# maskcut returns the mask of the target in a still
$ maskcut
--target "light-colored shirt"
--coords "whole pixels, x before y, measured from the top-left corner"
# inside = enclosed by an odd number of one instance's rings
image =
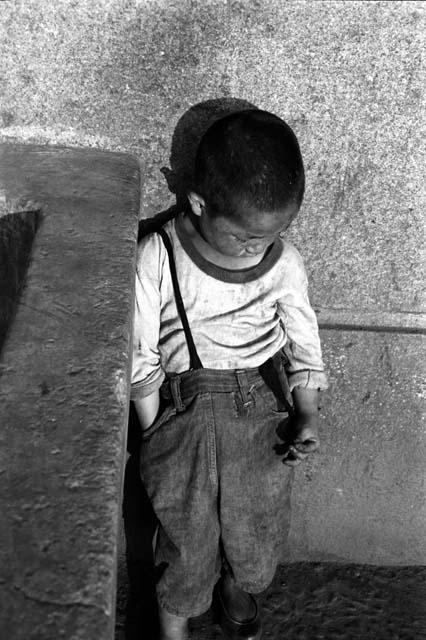
[[[206,260],[196,249],[178,216],[163,227],[170,237],[173,248],[179,285],[195,345],[203,366],[210,369],[241,369],[258,367],[282,348],[288,357],[287,373],[291,390],[296,386],[325,389],[328,385],[323,363],[316,316],[309,302],[307,278],[301,255],[289,241],[277,239],[268,250],[258,265],[242,270],[225,269]],[[176,306],[167,253],[160,235],[155,232],[142,239],[138,246],[136,278],[133,359],[132,376],[132,399],[149,395],[160,387],[167,373],[180,373],[189,369],[189,353],[181,321]]]

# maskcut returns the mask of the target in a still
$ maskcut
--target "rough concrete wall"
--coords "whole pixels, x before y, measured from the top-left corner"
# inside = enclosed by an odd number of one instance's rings
[[[297,238],[310,262],[313,289],[324,306],[352,306],[355,287],[358,303],[370,307],[419,309],[418,235],[424,152],[422,121],[424,70],[420,62],[425,41],[425,8],[422,2],[333,2],[229,1],[101,0],[95,3],[60,0],[54,3],[20,0],[1,2],[2,136],[92,146],[133,152],[145,160],[144,213],[162,208],[171,196],[159,168],[169,165],[170,143],[178,119],[194,104],[215,98],[236,97],[278,113],[293,125],[300,139],[308,171],[308,188],[303,215],[297,225]]]
[[[231,1],[100,0],[96,3],[59,0],[52,4],[25,0],[0,2],[1,139],[92,146],[135,153],[143,161],[142,215],[149,215],[175,201],[170,189],[186,172],[192,146],[187,134],[192,125],[202,129],[207,117],[223,108],[235,108],[235,99],[276,112],[293,126],[301,142],[307,171],[307,193],[301,214],[291,234],[305,257],[310,277],[312,300],[326,326],[336,327],[340,321],[366,327],[383,323],[406,331],[421,326],[422,248],[424,193],[424,54],[426,8],[423,2]],[[409,358],[397,335],[357,334],[357,349],[348,346],[352,341],[328,332],[322,335],[333,384],[325,404],[324,431],[328,448],[314,464],[310,491],[301,471],[295,496],[311,519],[307,526],[299,510],[295,522],[296,532],[306,525],[311,532],[297,547],[315,558],[332,554],[346,560],[393,562],[426,562],[424,535],[423,464],[407,454],[415,441],[419,454],[425,451],[425,439],[420,430],[422,388],[419,375],[421,339],[405,337]],[[369,421],[382,423],[384,438],[375,440],[370,469],[365,468],[361,450],[355,449],[355,463],[344,465],[352,439],[360,437]],[[342,479],[346,488],[360,482],[370,490],[354,492],[352,502],[339,503],[324,497],[323,485],[342,489]],[[381,374],[396,412],[384,419],[380,385],[359,393],[366,380],[378,381]],[[354,542],[352,513],[361,519],[366,533],[361,544]],[[318,510],[326,514],[329,536],[319,535]],[[394,470],[403,466],[405,482],[395,485]],[[381,545],[382,529],[389,529],[391,544]],[[404,385],[391,387],[397,371]],[[347,533],[339,538],[338,530],[347,523]],[[397,411],[400,406],[410,408],[409,415]],[[382,478],[381,484],[370,482],[371,476]]]

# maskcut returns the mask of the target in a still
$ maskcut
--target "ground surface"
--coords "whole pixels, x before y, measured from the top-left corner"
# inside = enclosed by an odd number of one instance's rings
[[[426,638],[426,567],[376,567],[355,565],[315,564],[296,563],[279,569],[271,587],[259,597],[264,621],[264,640],[418,640]],[[191,626],[191,640],[218,640],[222,637],[218,626],[213,623],[212,616],[210,612],[193,620]],[[119,578],[119,589],[116,631],[116,640],[124,640],[125,607],[127,588],[124,567]],[[148,640],[146,633],[142,630],[133,637]]]

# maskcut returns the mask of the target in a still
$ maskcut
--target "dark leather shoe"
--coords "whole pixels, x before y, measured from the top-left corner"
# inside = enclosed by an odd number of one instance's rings
[[[224,637],[228,640],[260,640],[262,633],[262,628],[261,621],[256,601],[252,595],[248,594],[251,599],[255,613],[250,619],[242,620],[238,620],[231,616],[227,608],[221,587],[222,580],[219,580],[214,589],[213,596],[213,605],[216,621],[221,627]]]

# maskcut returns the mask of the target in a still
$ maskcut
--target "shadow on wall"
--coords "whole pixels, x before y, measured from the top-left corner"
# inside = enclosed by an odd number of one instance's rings
[[[165,177],[170,191],[176,195],[178,208],[184,206],[186,199],[186,192],[193,187],[193,173],[196,151],[201,138],[207,129],[218,119],[232,113],[248,109],[256,109],[255,105],[243,100],[235,98],[224,98],[206,101],[193,106],[179,119],[173,135],[170,159],[171,169],[164,167],[161,170]]]
[[[25,211],[7,214],[0,216],[0,357],[11,327],[25,283],[25,279],[30,262],[33,243],[41,221],[41,210],[30,211]]]
[[[193,177],[194,163],[197,147],[205,131],[218,119],[232,113],[249,109],[257,109],[255,105],[241,99],[229,97],[209,100],[195,105],[185,112],[178,122],[173,133],[170,158],[170,167],[162,167],[161,171],[166,179],[169,190],[176,196],[176,203],[171,208],[156,215],[154,219],[150,218],[141,222],[139,232],[139,238],[148,233],[155,227],[164,223],[178,211],[185,209],[187,205],[187,191],[193,188]]]

